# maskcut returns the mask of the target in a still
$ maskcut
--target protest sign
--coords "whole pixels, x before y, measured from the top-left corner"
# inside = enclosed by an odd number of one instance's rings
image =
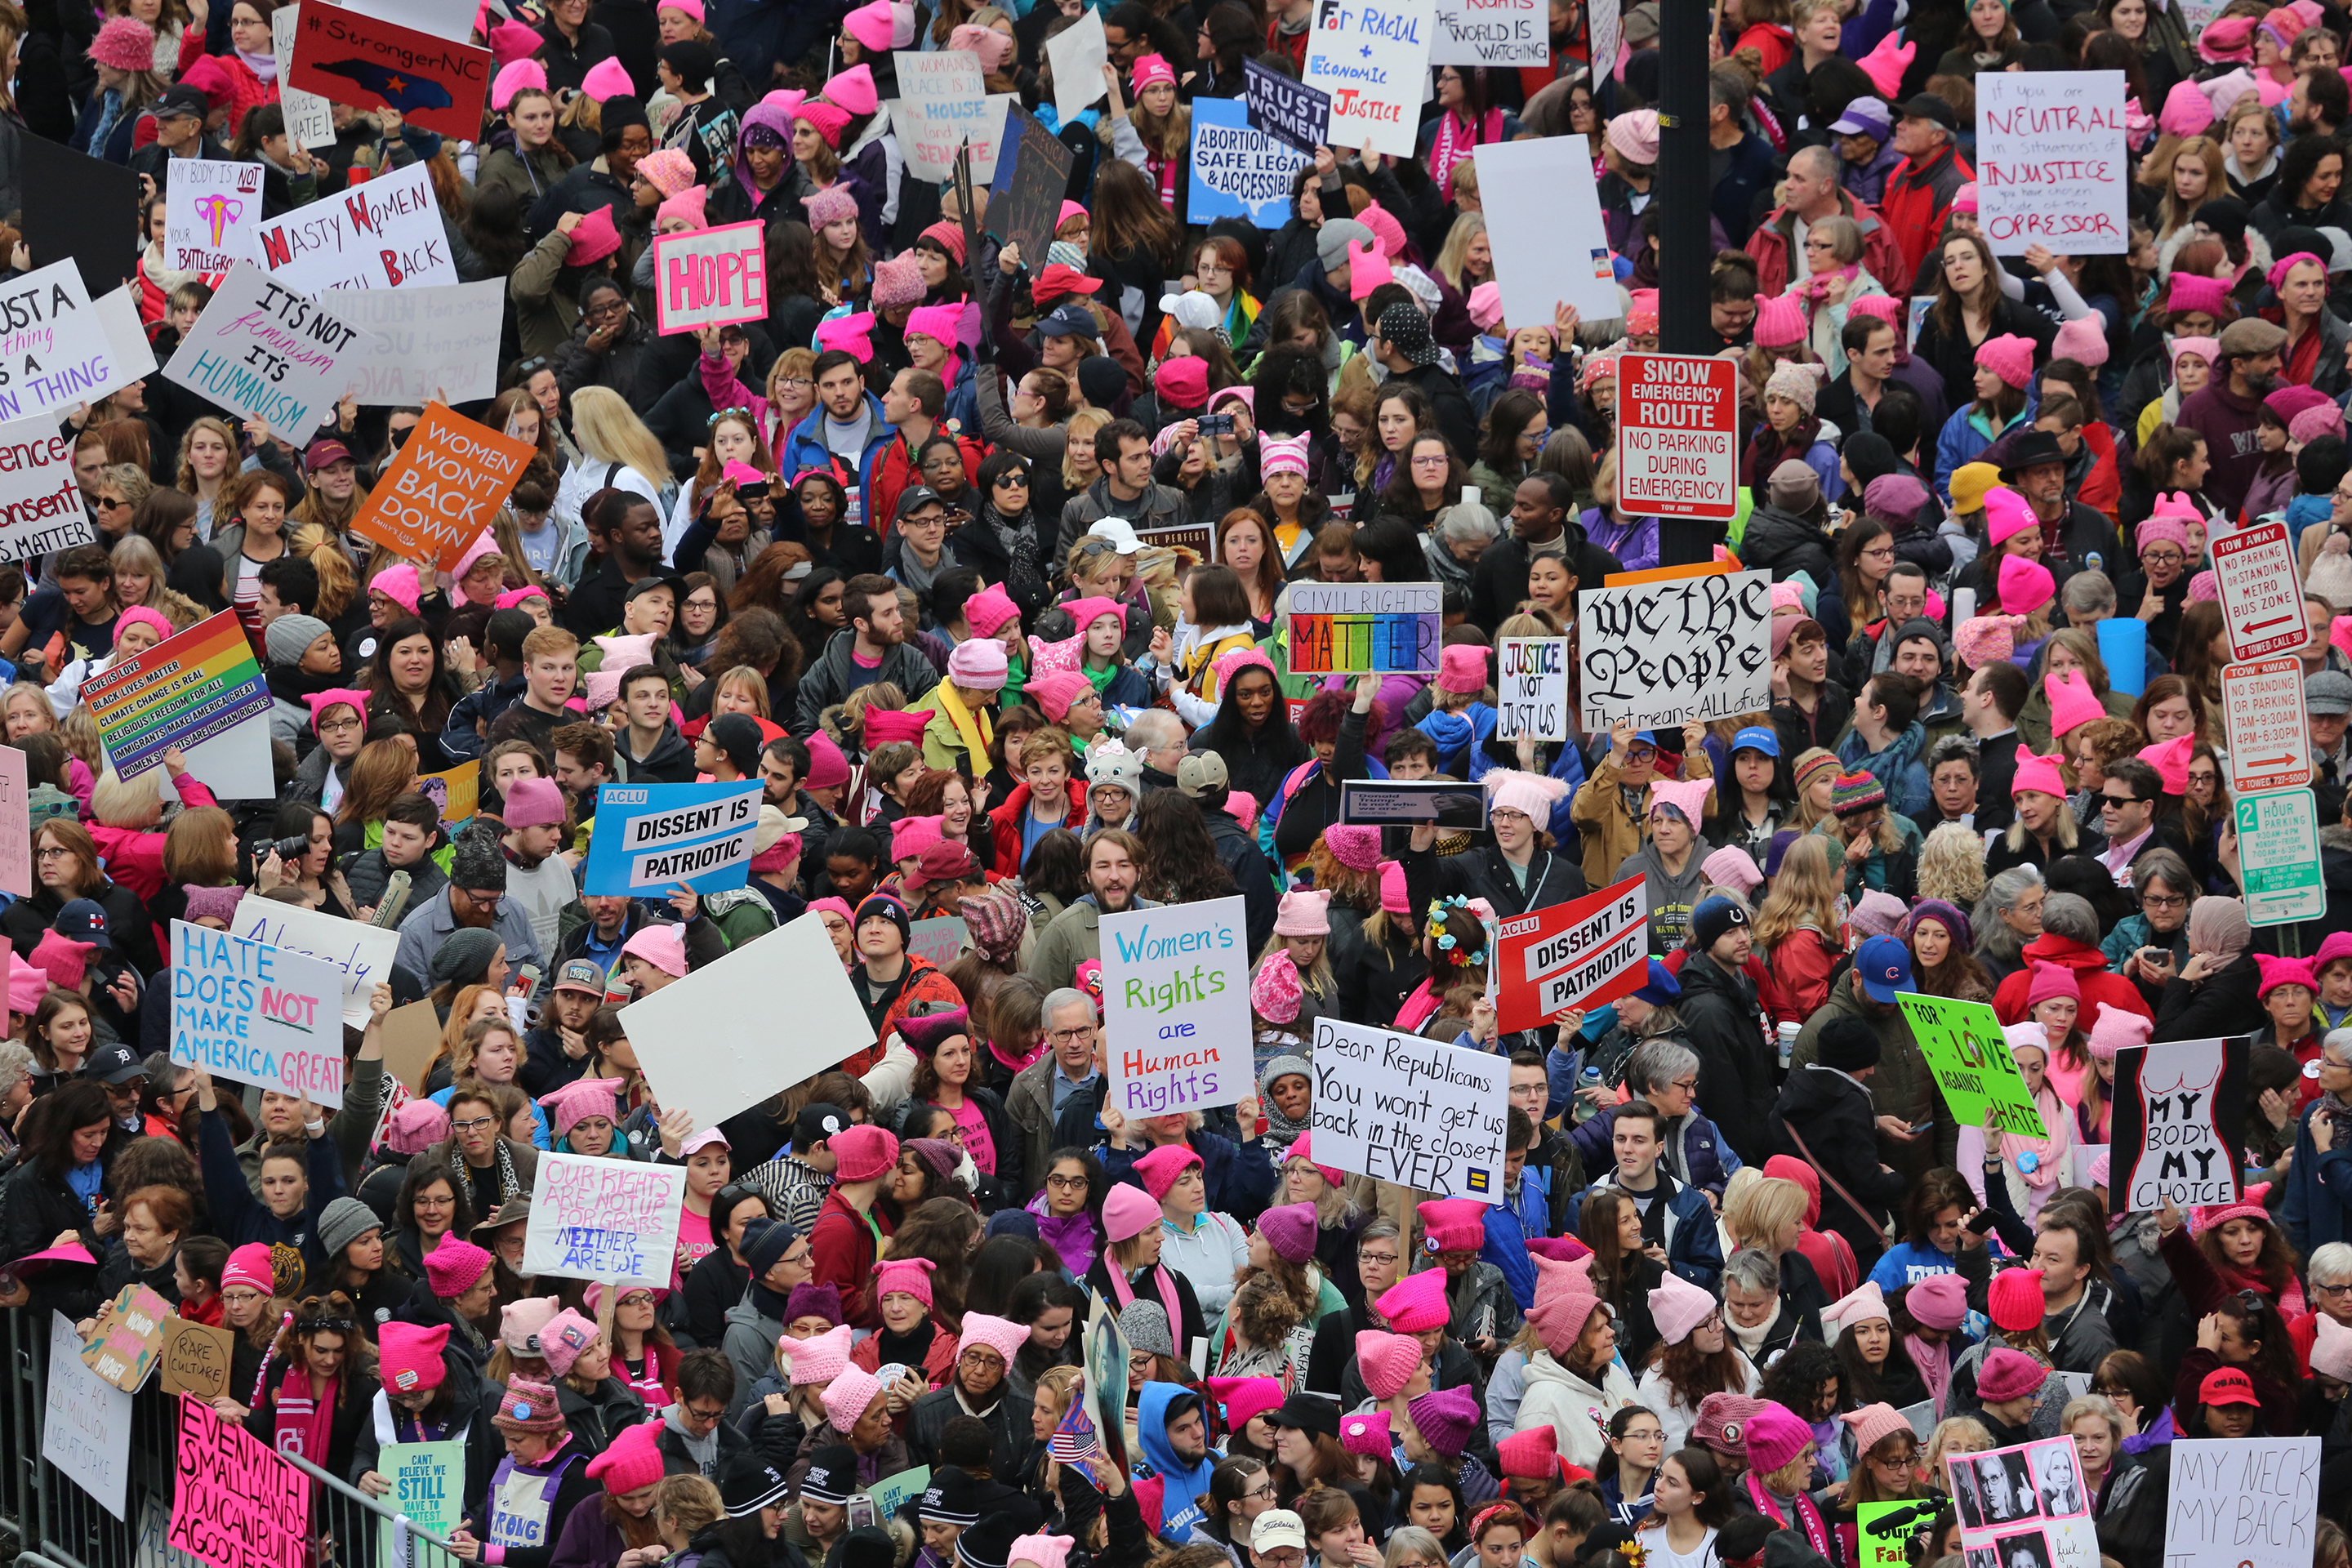
[[[290,86],[292,57],[301,11],[299,5],[281,5],[271,14],[272,50],[277,68],[278,99],[287,134],[292,143],[311,151],[333,145],[336,139],[330,99]]]
[[[2056,71],[2032,73],[1985,72],[1977,101],[1977,167],[1982,231],[1996,256],[2020,256],[2035,245],[2070,255],[2121,254],[2127,249],[2126,79],[2122,70]]]
[[[341,993],[341,1016],[345,1023],[363,1029],[371,1015],[370,1002],[375,984],[389,982],[398,944],[397,930],[342,919],[298,906],[257,898],[241,900],[230,923],[234,934],[277,948],[279,952],[318,959],[337,971]]]
[[[441,1049],[441,1026],[436,1007],[427,1000],[389,1009],[382,1026],[384,1073],[406,1087],[412,1095],[423,1095],[425,1082]]]
[[[1092,1294],[1083,1339],[1084,1383],[1088,1397],[1086,1408],[1092,1419],[1091,1447],[1082,1424],[1066,1418],[1055,1436],[1056,1440],[1067,1439],[1081,1456],[1089,1457],[1095,1452],[1106,1452],[1122,1471],[1127,1466],[1124,1415],[1127,1382],[1122,1370],[1129,1365],[1129,1343],[1119,1324],[1119,1311],[1105,1291]]]
[[[667,1110],[687,1110],[698,1129],[709,1128],[874,1045],[875,1031],[820,922],[794,921],[623,1008],[622,1019],[656,1101]],[[777,1030],[777,976],[793,976],[790,1029]]]
[[[465,42],[470,38],[478,16],[487,11],[486,26],[503,19],[500,5],[481,6],[480,0],[334,0],[352,12],[401,23],[438,37]],[[511,0],[505,0],[504,11],[516,16],[524,14]]]
[[[54,412],[62,413],[100,396],[115,373],[108,338],[75,261],[59,260],[0,284],[0,424],[9,424]]]
[[[541,1153],[527,1226],[522,1270],[528,1276],[668,1287],[674,1270],[687,1171],[683,1164],[656,1164],[556,1152]]]
[[[2229,785],[2232,795],[2308,786],[2313,779],[2309,724],[2304,699],[2304,672],[2300,659],[2289,654],[2225,667],[2221,676],[2228,747]]]
[[[478,813],[479,771],[477,766],[463,763],[440,773],[419,775],[416,785],[419,792],[434,801],[443,825],[453,832]]]
[[[150,1287],[136,1284],[126,1286],[97,1314],[92,1331],[81,1349],[81,1361],[90,1371],[124,1392],[136,1394],[161,1357],[166,1321],[174,1321],[173,1306]]]
[[[1972,1454],[1947,1456],[1945,1463],[1969,1563],[1990,1558],[1989,1568],[2097,1568],[2100,1550],[2090,1512],[2093,1496],[2082,1480],[2080,1457],[2072,1437],[2061,1436]]]
[[[1736,367],[1723,360],[1703,356],[1627,353],[1619,360],[1618,489],[1622,503],[1645,513],[1727,521],[1738,515],[1738,449]]]
[[[259,163],[187,159],[184,168],[174,170],[166,193],[166,232],[163,250],[172,269],[184,272],[226,273],[238,263],[255,260],[259,254],[256,236],[261,220],[263,168]]]
[[[757,780],[749,783],[602,786],[597,804],[597,824],[583,880],[583,891],[593,896],[665,895],[681,882],[701,894],[744,887],[762,793]]]
[[[1331,107],[1325,139],[1328,145],[1369,149],[1403,159],[1415,155],[1420,105],[1423,101],[1433,26],[1431,15],[1433,0],[1386,0],[1377,5],[1360,0],[1318,0],[1301,74],[1302,80],[1329,94]]]
[[[866,1489],[875,1506],[877,1517],[886,1520],[895,1519],[900,1507],[909,1500],[920,1497],[930,1487],[931,1467],[922,1466],[881,1478]]]
[[[320,1107],[341,1106],[344,1066],[340,1011],[341,980],[331,966],[320,960],[176,920],[171,922],[173,987],[170,1059],[177,1065],[202,1068],[219,1077],[310,1099]]]
[[[304,1568],[310,1516],[310,1481],[277,1452],[198,1399],[180,1396],[176,1476],[169,1544],[213,1568]],[[280,1431],[281,1446],[317,1465],[326,1461],[326,1453],[299,1454],[302,1437],[299,1428]]]
[[[537,450],[532,446],[457,414],[442,403],[432,404],[352,521],[352,532],[393,549],[404,557],[448,570],[491,522]]]
[[[333,289],[383,289],[410,285],[453,285],[461,281],[453,263],[428,165],[419,162],[393,174],[378,175],[330,198],[311,202],[261,226],[258,236],[261,263],[281,285],[297,292],[314,295]]]
[[[131,1395],[86,1368],[79,1356],[83,1346],[71,1320],[53,1310],[40,1448],[41,1459],[83,1490],[118,1520],[124,1519],[133,1401]]]
[[[2261,927],[2319,919],[2327,913],[2327,897],[2320,855],[2315,794],[2308,788],[2274,791],[2240,797],[2232,803],[2238,842],[2243,901],[2251,925]]]
[[[278,791],[271,764],[268,716],[273,700],[234,611],[223,611],[85,681],[80,692],[96,722],[107,758],[125,780],[161,765],[164,751],[179,746],[192,773],[224,798],[267,799]]]
[[[1405,781],[1392,780],[1341,780],[1340,822],[1346,825],[1432,826],[1449,832],[1479,831],[1486,826],[1486,796],[1480,785],[1444,779]]]
[[[1320,143],[1329,115],[1329,95],[1244,56],[1244,105],[1249,125],[1310,156]]]
[[[1435,583],[1335,584],[1299,582],[1289,587],[1287,640],[1290,669],[1297,674],[1394,672],[1430,674],[1437,669],[1442,633],[1443,589]]]
[[[138,276],[141,255],[147,238],[138,221],[142,191],[137,174],[126,166],[77,152],[59,142],[37,135],[20,138],[17,170],[21,186],[21,228],[29,254],[47,261],[73,261],[89,296],[94,300],[121,289]],[[84,400],[95,403],[100,394],[93,393]],[[95,221],[94,215],[108,215],[106,221]]]
[[[1932,1509],[1923,1518],[1919,1505],[1909,1502],[1864,1503],[1857,1505],[1858,1547],[1856,1568],[1909,1568],[1906,1547],[1916,1528],[1924,1527],[1932,1517]]]
[[[985,229],[1002,243],[1019,245],[1024,263],[1039,272],[1058,224],[1061,205],[1066,196],[1075,155],[1038,121],[1017,105],[1008,106],[1000,140],[998,163],[985,214]]]
[[[1903,1013],[1958,1125],[1983,1127],[2033,1137],[2048,1137],[2039,1112],[2025,1089],[1993,1008],[1981,1003],[1906,993],[1898,997]]]
[[[960,956],[970,933],[961,915],[947,915],[916,921],[911,923],[907,947],[908,954],[921,957],[944,970]]]
[[[2110,1157],[2110,1213],[2152,1213],[2168,1200],[2186,1209],[2238,1202],[2245,1162],[2242,1127],[2250,1044],[2245,1037],[2153,1044],[2119,1050],[2116,1060],[2111,1149],[2125,1151],[2123,1158]]]
[[[1647,974],[1647,900],[1643,879],[1638,876],[1576,900],[1501,921],[1496,959],[1497,1025],[1507,1032],[1539,1027],[1572,1009],[1591,1011],[1644,984]]]
[[[763,242],[764,226],[756,220],[657,237],[654,244],[654,281],[658,332],[665,336],[766,317],[768,308]]]
[[[2317,1436],[2273,1437],[2258,1434],[2237,1439],[2177,1438],[2172,1446],[2164,1546],[2168,1563],[2231,1563],[2244,1568],[2301,1568],[2313,1556],[2322,1440]]]
[[[1240,216],[1265,229],[1280,228],[1291,216],[1289,198],[1296,173],[1310,157],[1248,124],[1246,107],[1234,100],[1201,97],[1192,101],[1192,140],[1190,173],[1190,213],[1204,217]]]
[[[924,102],[898,100],[891,104],[891,126],[905,156],[909,173],[926,180],[951,178],[958,151],[970,146],[972,179],[984,186],[995,178],[1008,106],[1018,103],[1018,95],[1007,93],[966,100]],[[961,51],[933,51],[910,57],[924,59],[956,58]]]
[[[96,531],[83,501],[72,464],[75,436],[63,432],[55,417],[41,416],[0,428],[0,562],[26,560],[93,540]]]
[[[1622,37],[1622,16],[1620,0],[1589,0],[1586,11],[1590,46],[1590,58],[1605,62],[1619,61]],[[1622,68],[1611,63],[1604,68],[1613,74]]]
[[[2309,636],[2294,554],[2285,523],[2273,521],[2210,539],[2209,549],[2231,661],[2244,662],[2303,647]]]
[[[1100,13],[1089,6],[1080,10],[1078,22],[1046,40],[1045,47],[1055,86],[1057,119],[1066,125],[1107,96],[1103,69],[1108,62],[1107,38]],[[1122,93],[1128,95],[1128,83],[1122,82]]]
[[[1130,1118],[1163,1115],[1231,1104],[1255,1094],[1248,991],[1250,965],[1244,900],[1235,897],[1105,915],[1099,921],[1108,1082],[1106,1101]]]
[[[484,106],[494,67],[491,50],[420,32],[388,18],[352,12],[337,5],[320,5],[304,12],[294,46],[289,85],[360,108],[386,107],[399,111],[406,121],[447,137],[468,139],[481,134]]]
[[[1508,1058],[1442,1043],[1413,1034],[1341,1022],[1327,1015],[1316,1022],[1312,1058],[1316,1080],[1312,1116],[1313,1146],[1317,1162],[1419,1190],[1491,1204],[1502,1202],[1504,1141],[1508,1106]]]
[[[15,747],[0,748],[0,891],[20,898],[30,898],[32,891],[28,774],[25,754]]]
[[[381,1502],[412,1526],[445,1539],[463,1522],[467,1445],[462,1439],[436,1442],[382,1443],[374,1470],[392,1483]],[[379,1562],[388,1565],[403,1564],[396,1544],[400,1532],[394,1519],[380,1520]]]
[[[1214,560],[1214,544],[1211,527],[1206,524],[1180,524],[1134,530],[1139,542],[1145,545],[1192,552],[1197,561],[1205,562]]]
[[[206,1401],[229,1393],[235,1336],[228,1330],[173,1316],[165,1321],[160,1363],[160,1386],[165,1394],[187,1394]]]
[[[1508,740],[1525,733],[1539,741],[1563,741],[1572,738],[1568,709],[1568,643],[1565,637],[1549,638],[1507,638],[1500,640],[1495,680],[1496,701],[1496,738]]]
[[[389,289],[328,289],[320,301],[364,331],[362,353],[350,368],[349,393],[359,405],[422,406],[436,401],[464,403],[494,396],[506,279],[499,278],[474,283]]]
[[[155,372],[157,366],[130,286],[122,286],[95,299],[93,304],[108,344],[112,365],[110,375],[92,394],[93,402]]]
[[[1675,727],[1764,710],[1770,704],[1770,573],[1750,571],[1686,575],[1580,592],[1580,669],[1582,728],[1600,734],[1622,722],[1638,729]]]
[[[326,307],[276,283],[262,267],[241,261],[232,268],[163,371],[164,378],[248,418],[259,419],[289,435],[310,432],[347,388],[352,369],[368,354],[364,331]]]
[[[1624,307],[1615,281],[1612,256],[1600,208],[1591,157],[1570,137],[1480,144],[1475,154],[1481,191],[1545,193],[1541,200],[1502,200],[1484,205],[1505,322],[1513,329],[1552,325],[1560,300],[1574,305],[1587,321],[1606,321],[1622,316]]]
[[[1433,0],[1434,23],[1429,64],[1507,68],[1528,65],[1548,67],[1550,62],[1549,24],[1542,0]]]

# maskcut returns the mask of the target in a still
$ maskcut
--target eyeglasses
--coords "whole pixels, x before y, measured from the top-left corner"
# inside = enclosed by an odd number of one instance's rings
[[[2142,559],[2147,564],[2153,565],[2160,564],[2174,565],[2182,563],[2186,558],[2180,551],[2169,549],[2151,549],[2143,552]]]
[[[625,300],[616,300],[589,307],[583,313],[590,317],[598,319],[626,314],[628,306]]]
[[[2131,795],[2109,795],[2103,792],[2100,797],[2102,809],[2119,809],[2132,804],[2141,804],[2140,798]]]
[[[37,858],[45,859],[69,857],[72,852],[67,848],[56,847],[43,847],[37,851]]]
[[[2165,909],[2185,908],[2189,900],[2184,895],[2168,895],[2143,894],[2141,900],[2142,908]]]
[[[1885,560],[1892,559],[1896,552],[1891,544],[1885,546],[1868,548],[1860,552],[1861,558],[1874,560]]]
[[[453,1131],[466,1132],[496,1126],[498,1119],[494,1117],[479,1117],[462,1121],[452,1121]]]
[[[1697,1086],[1697,1079],[1694,1077],[1689,1079],[1675,1080],[1671,1087],[1695,1095]]]
[[[699,1424],[706,1425],[716,1423],[725,1415],[725,1405],[701,1406],[688,1405],[683,1407],[684,1415]]]
[[[343,733],[360,730],[363,727],[357,719],[343,719],[322,722],[319,727],[320,734],[331,732]]]
[[[781,387],[813,388],[814,384],[814,379],[803,376],[785,376],[778,378],[776,384]]]
[[[1381,1253],[1360,1251],[1359,1258],[1360,1263],[1379,1266],[1393,1265],[1399,1261],[1399,1254],[1393,1252]]]
[[[1070,1191],[1082,1190],[1087,1186],[1087,1178],[1083,1175],[1075,1176],[1048,1175],[1045,1184],[1052,1189],[1059,1191]]]
[[[456,1203],[455,1196],[428,1196],[419,1195],[413,1200],[413,1207],[436,1209],[453,1208]],[[469,1127],[480,1124],[479,1121],[462,1124]]]

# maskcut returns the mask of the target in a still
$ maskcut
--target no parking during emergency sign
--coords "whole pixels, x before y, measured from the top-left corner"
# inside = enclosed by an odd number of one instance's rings
[[[1730,521],[1736,517],[1738,472],[1735,366],[1727,361],[1702,356],[1628,353],[1620,360],[1617,488],[1619,507],[1628,514]]]

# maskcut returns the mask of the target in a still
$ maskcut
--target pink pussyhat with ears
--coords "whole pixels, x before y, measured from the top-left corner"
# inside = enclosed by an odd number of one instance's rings
[[[2144,1046],[2148,1043],[2154,1027],[2153,1019],[2103,1001],[2096,1004],[2096,1016],[2087,1037],[2087,1051],[2094,1059],[2114,1060],[2120,1049]]]
[[[709,226],[707,213],[708,186],[696,184],[662,201],[656,207],[656,224],[677,218],[686,221],[693,231],[698,231]]]
[[[1718,1309],[1713,1294],[1669,1272],[1662,1277],[1660,1285],[1648,1292],[1648,1304],[1655,1324],[1665,1344],[1680,1345],[1700,1323]]]
[[[2077,679],[2076,672],[2069,671],[2063,674],[2044,674],[2044,689],[2050,705],[2050,731],[2053,738],[2062,738],[2081,725],[2106,717],[2105,710],[2098,699],[2090,692],[2086,682]]]
[[[1368,297],[1381,286],[1393,280],[1393,273],[1390,261],[1381,250],[1375,239],[1349,245],[1349,293],[1351,300],[1360,300]]]
[[[1889,31],[1871,52],[1857,62],[1883,97],[1892,100],[1897,95],[1901,82],[1916,53],[1916,43],[1896,43],[1900,29]]]
[[[1425,1358],[1420,1342],[1408,1334],[1365,1330],[1356,1333],[1354,1346],[1358,1367],[1369,1392],[1377,1399],[1388,1399],[1402,1392]]]
[[[534,58],[518,58],[502,66],[494,79],[489,97],[492,110],[503,112],[510,104],[518,93],[526,89],[546,89],[548,83],[544,66]],[[535,47],[539,40],[535,32],[530,35]]]
[[[543,42],[537,31],[519,22],[509,21],[500,23],[488,32],[488,40],[496,62],[501,65],[510,64],[533,55]]]
[[[614,97],[634,97],[635,93],[635,84],[626,69],[617,58],[607,58],[587,70],[581,89],[585,95],[600,101]]]

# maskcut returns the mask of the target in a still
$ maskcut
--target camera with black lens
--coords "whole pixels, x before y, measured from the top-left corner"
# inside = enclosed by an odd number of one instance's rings
[[[308,837],[297,835],[274,840],[269,847],[269,852],[274,854],[283,862],[291,864],[308,854],[311,843]]]

